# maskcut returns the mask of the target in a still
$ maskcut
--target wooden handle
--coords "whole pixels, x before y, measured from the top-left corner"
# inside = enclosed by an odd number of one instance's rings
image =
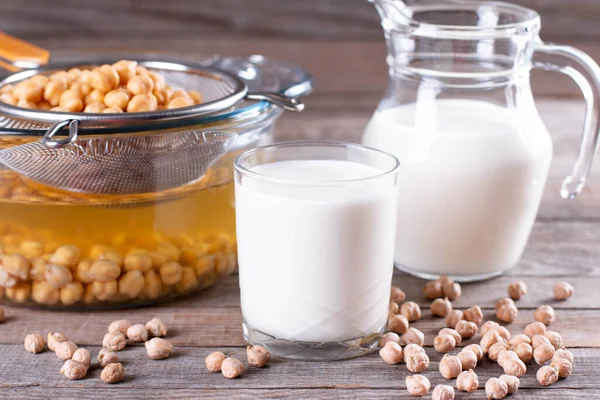
[[[22,40],[16,38],[0,31],[0,57],[9,63],[18,64],[18,62],[22,62],[40,65],[44,65],[48,62],[50,54],[49,51]],[[5,67],[6,63],[2,63],[1,67]]]

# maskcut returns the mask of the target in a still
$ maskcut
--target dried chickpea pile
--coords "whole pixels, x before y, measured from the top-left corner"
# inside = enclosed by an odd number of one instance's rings
[[[135,61],[122,60],[110,65],[104,65],[89,69],[72,68],[67,71],[56,72],[49,76],[38,74],[18,83],[14,86],[9,84],[0,88],[0,101],[15,106],[32,109],[67,112],[105,113],[144,112],[185,107],[202,103],[202,95],[196,91],[175,90],[166,83],[163,76],[138,65]]]
[[[117,352],[125,348],[128,340],[132,343],[144,341],[148,356],[152,359],[157,360],[168,358],[173,350],[172,343],[160,337],[167,335],[167,328],[160,319],[154,318],[144,325],[140,324],[132,325],[128,320],[120,320],[112,322],[108,328],[108,333],[104,336],[101,349],[97,357],[98,365],[103,368],[100,376],[102,381],[109,384],[121,382],[125,376],[125,370]],[[59,332],[47,332],[47,346],[49,350],[55,352],[56,356],[64,362],[59,372],[69,379],[76,380],[85,378],[92,364],[92,355],[86,348],[80,348],[74,343],[69,341],[65,335]],[[34,354],[42,352],[45,344],[43,336],[36,334],[28,334],[24,340],[25,350]],[[155,337],[148,341],[150,335]]]
[[[456,379],[456,390],[472,393],[479,388],[479,379],[474,370],[484,356],[498,364],[505,374],[489,379],[484,386],[487,399],[501,399],[519,389],[520,379],[527,373],[527,365],[533,361],[540,366],[536,374],[537,381],[544,386],[552,385],[560,378],[566,378],[573,372],[573,354],[565,348],[560,334],[547,328],[555,319],[554,309],[548,305],[539,306],[533,314],[534,321],[527,325],[522,332],[513,336],[508,329],[494,321],[484,321],[483,311],[476,305],[462,311],[453,309],[451,301],[461,296],[461,286],[446,276],[437,280],[428,282],[424,288],[425,297],[432,300],[431,312],[434,317],[445,318],[446,328],[441,329],[434,340],[435,351],[445,354],[439,364],[439,374],[447,380]],[[405,292],[393,286],[390,298],[388,326],[389,332],[383,335],[380,341],[380,357],[388,364],[398,364],[404,361],[409,371],[417,374],[406,377],[407,392],[418,397],[426,395],[432,387],[428,377],[419,374],[429,367],[429,358],[423,348],[425,337],[423,333],[409,324],[421,318],[420,305],[406,300]],[[507,287],[509,297],[498,300],[495,305],[497,321],[512,323],[519,313],[515,302],[527,294],[527,288],[524,282],[515,282]],[[448,385],[437,385],[432,392],[432,400],[451,400],[455,398],[455,387]],[[565,300],[574,294],[574,288],[566,282],[559,282],[553,288],[555,300]],[[455,354],[449,354],[464,339],[470,339],[479,333],[481,337],[479,344],[470,344]]]

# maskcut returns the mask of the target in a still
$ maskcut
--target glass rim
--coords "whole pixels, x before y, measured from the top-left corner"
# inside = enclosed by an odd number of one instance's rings
[[[320,186],[325,187],[329,186],[350,185],[385,178],[397,174],[401,164],[397,157],[390,153],[370,147],[355,143],[339,141],[288,141],[254,148],[246,151],[238,156],[234,162],[234,170],[243,175],[259,180],[275,184],[286,185],[314,187]],[[356,179],[349,179],[325,181],[310,181],[279,178],[256,172],[242,165],[242,161],[251,155],[268,149],[289,148],[295,147],[332,147],[352,149],[379,155],[384,157],[393,162],[393,166],[389,169],[383,170],[379,173]]]
[[[375,3],[381,2],[386,3],[395,3],[400,14],[407,20],[403,26],[409,28],[413,34],[421,36],[431,36],[440,35],[447,38],[462,39],[468,38],[475,39],[506,37],[517,35],[533,35],[539,32],[541,21],[539,13],[532,9],[516,4],[500,1],[472,0],[457,0],[446,2],[440,0],[432,4],[396,5],[402,2],[397,0],[369,0]],[[414,18],[417,13],[432,11],[476,11],[481,7],[490,7],[499,11],[522,17],[520,21],[485,27],[470,25],[459,25],[437,24],[419,21]],[[410,9],[413,13],[405,12]]]

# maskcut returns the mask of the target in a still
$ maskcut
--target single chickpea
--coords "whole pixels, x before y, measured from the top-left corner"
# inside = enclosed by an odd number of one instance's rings
[[[260,368],[262,368],[270,361],[271,357],[271,353],[267,349],[262,346],[255,345],[253,346],[247,346],[247,356],[249,365]]]
[[[62,265],[58,264],[49,263],[46,264],[45,275],[46,281],[55,288],[59,289],[64,287],[68,284],[72,282],[72,274],[70,270],[66,267]]]
[[[182,267],[182,273],[180,281],[175,284],[175,288],[178,292],[185,293],[189,292],[194,289],[198,286],[198,281],[194,269],[190,267]]]
[[[56,249],[49,260],[53,263],[59,264],[70,267],[76,266],[79,261],[80,257],[80,252],[79,248],[73,245],[65,245]]]
[[[60,371],[61,374],[65,375],[68,379],[75,380],[83,379],[87,374],[88,368],[83,364],[79,362],[73,360],[67,359],[61,368]]]
[[[504,374],[499,377],[500,380],[504,382],[507,386],[508,394],[512,394],[516,392],[519,388],[520,382],[519,378],[515,376]]]
[[[477,326],[481,325],[481,324],[483,320],[483,314],[481,308],[478,306],[472,306],[472,307],[468,309],[463,312],[463,316],[464,320],[475,323]]]
[[[443,293],[442,284],[439,280],[434,280],[436,281],[429,281],[425,284],[424,289],[424,293],[427,299],[433,300],[434,299],[443,297]]]
[[[117,362],[118,363],[111,363],[106,365],[103,369],[101,373],[101,378],[103,382],[108,383],[116,383],[120,382],[124,379],[125,373],[124,368],[122,364]]]
[[[509,297],[513,300],[518,300],[523,296],[527,294],[527,288],[526,284],[522,281],[512,283],[508,286],[507,290]]]
[[[167,358],[171,353],[173,349],[172,344],[168,341],[161,338],[156,337],[144,343],[148,354],[151,359],[158,360]]]
[[[523,342],[524,343],[520,343],[514,347],[514,352],[518,355],[519,359],[525,363],[529,363],[533,358],[533,349],[531,345],[527,343]]]
[[[36,103],[22,99],[17,102],[17,106],[23,108],[32,109],[36,109],[38,108]]]
[[[438,298],[433,301],[431,305],[431,309],[432,315],[444,318],[452,311],[452,303],[446,298]]]
[[[135,343],[140,342],[144,342],[148,340],[148,332],[144,324],[136,324],[134,325],[133,325],[128,328],[126,333],[128,338],[134,342]]]
[[[60,300],[62,304],[67,305],[72,305],[80,301],[83,297],[84,293],[84,289],[83,285],[79,282],[71,282],[63,287],[60,292]]]
[[[125,273],[118,279],[119,293],[131,299],[136,298],[142,291],[144,287],[144,278],[143,274],[139,271],[130,271]]]
[[[457,383],[456,381],[457,389],[460,391],[471,393],[475,392],[478,388],[479,382],[478,378],[473,369],[469,369],[469,370],[461,372],[457,378]]]
[[[92,74],[92,72],[93,71],[85,69],[87,70],[82,70],[77,79],[79,82],[84,83],[85,83],[91,86]]]
[[[407,369],[411,372],[417,373],[425,371],[428,367],[430,362],[429,358],[424,350],[421,352],[417,352],[413,354],[407,355],[406,352],[406,347],[404,353],[404,359],[407,365]]]
[[[157,251],[161,253],[167,259],[163,263],[171,261],[178,261],[181,256],[181,251],[177,247],[170,243],[166,242],[161,242],[157,247]],[[153,267],[155,260],[153,258]]]
[[[190,98],[182,97],[178,97],[173,99],[168,103],[167,108],[168,109],[173,109],[177,108],[188,107],[194,105],[194,101]]]
[[[115,297],[118,293],[118,282],[116,280],[104,282],[98,281],[92,282],[92,290],[95,297],[100,301],[106,301],[111,299]]]
[[[231,379],[236,378],[241,375],[244,371],[244,366],[242,362],[234,358],[229,357],[224,360],[221,365],[221,371],[224,377]]]
[[[527,325],[524,329],[524,334],[531,338],[536,335],[543,335],[545,334],[547,329],[545,325],[539,321],[535,321]]]
[[[223,362],[227,357],[223,352],[218,351],[210,354],[205,358],[205,364],[207,368],[210,372],[219,372],[221,371],[221,367]]]
[[[77,90],[81,93],[82,99],[86,99],[84,98],[89,95],[92,91],[92,90],[91,86],[86,83],[77,82],[73,82],[69,87],[70,90]]]
[[[73,343],[68,341],[58,342],[54,344],[54,351],[56,355],[59,359],[63,360],[71,359],[73,355],[77,349],[77,345]]]
[[[193,104],[193,100],[192,99],[186,91],[180,90],[175,90],[171,95],[169,99],[171,101],[178,98],[184,98],[192,101]]]
[[[462,292],[460,284],[456,282],[450,281],[446,282],[442,282],[442,288],[444,296],[448,298],[450,300],[454,300],[461,296]]]
[[[443,335],[441,336],[436,336],[434,340],[434,347],[437,352],[442,353],[447,353],[455,348],[456,342],[453,336],[449,335]]]
[[[72,68],[68,70],[67,71],[67,75],[71,81],[75,81],[79,79],[80,78],[83,71],[81,69],[77,68]]]
[[[123,263],[123,259],[119,253],[113,248],[109,246],[103,245],[94,245],[90,250],[90,258],[91,258],[97,261],[111,261],[119,266]]]
[[[87,369],[90,367],[91,363],[91,355],[89,351],[87,349],[83,348],[79,348],[73,353],[72,360],[80,363],[84,365]]]
[[[154,318],[146,323],[146,327],[148,331],[151,335],[155,337],[159,337],[166,336],[168,331],[166,325],[158,318]]]
[[[503,343],[504,339],[495,331],[488,331],[482,338],[480,342],[480,346],[486,354],[489,351],[490,347],[496,343]]]
[[[195,91],[188,91],[188,95],[191,97],[195,104],[201,104],[203,101],[203,97],[199,92]]]
[[[60,80],[50,80],[44,89],[43,95],[43,99],[47,102],[54,107],[59,106],[61,96],[68,88],[65,82]]]
[[[479,360],[480,362],[483,358],[484,352],[480,345],[478,344],[470,344],[463,349],[463,351],[468,350],[472,351],[476,354],[478,362]]]
[[[74,275],[75,279],[79,281],[84,284],[92,283],[93,279],[90,275],[90,272],[93,264],[92,260],[87,259],[79,262],[75,269]]]
[[[0,101],[7,104],[15,106],[18,104],[18,100],[14,97],[12,93],[7,93],[9,92],[0,94]]]
[[[509,350],[509,345],[503,342],[497,342],[495,343],[489,347],[488,352],[488,358],[493,361],[497,361],[499,356],[499,355],[502,351]]]
[[[34,281],[32,285],[31,294],[34,301],[40,304],[52,305],[58,303],[60,299],[60,290],[56,288],[49,283],[45,281]]]
[[[557,360],[552,360],[550,366],[556,370],[560,378],[567,378],[571,375],[572,371],[572,364],[569,360],[565,359],[555,359]]]
[[[120,360],[118,354],[108,349],[103,348],[99,352],[97,359],[100,366],[104,367],[109,364],[114,363],[118,363]]]
[[[555,349],[556,350],[557,350],[562,347],[563,341],[562,337],[558,332],[552,331],[547,331],[545,335],[546,337]]]
[[[511,323],[515,321],[518,316],[518,310],[516,306],[514,305],[509,304],[505,304],[496,311],[496,315],[497,319],[504,322]]]
[[[402,342],[404,345],[411,344],[411,343],[416,344],[420,346],[424,346],[424,335],[420,330],[410,327],[402,336]]]
[[[153,111],[157,110],[158,105],[156,97],[151,94],[139,94],[132,97],[127,106],[127,112],[142,112]]]
[[[49,332],[47,335],[47,344],[49,349],[54,352],[55,350],[55,344],[60,343],[68,341],[68,339],[63,333],[59,332]]]
[[[104,96],[103,100],[106,107],[113,108],[126,109],[130,99],[129,93],[123,90],[117,89],[109,92]]]
[[[159,108],[157,109],[164,109],[168,102],[169,95],[167,91],[168,90],[163,90],[157,89],[156,86],[152,92],[152,94],[156,97]]]
[[[31,266],[29,260],[25,257],[20,254],[16,253],[17,254],[6,254],[2,256],[2,263],[5,271],[9,273],[9,274],[22,280],[26,280],[28,278],[29,272]]]
[[[432,393],[432,400],[454,400],[455,398],[454,388],[452,386],[446,385],[437,385],[434,389]]]
[[[508,304],[511,305],[515,305],[514,301],[509,297],[505,297],[498,300],[495,304],[495,310],[497,311],[503,306]]]
[[[94,89],[98,90],[105,93],[111,91],[119,86],[119,75],[116,70],[112,66],[108,65],[102,65],[98,70],[93,70],[90,76],[90,86]]]
[[[446,317],[446,326],[449,328],[455,328],[458,322],[459,321],[463,319],[463,312],[459,310],[452,310]]]
[[[440,362],[439,366],[439,370],[442,376],[446,379],[452,379],[458,377],[462,370],[462,365],[460,360],[458,357],[445,354]]]
[[[89,275],[93,280],[101,282],[107,282],[116,280],[120,276],[121,272],[121,268],[115,262],[107,260],[100,260],[93,263],[90,270]]]
[[[553,360],[561,359],[565,359],[569,361],[572,365],[574,361],[574,358],[572,352],[568,350],[564,347],[560,348],[561,349],[556,350],[554,356],[553,355]]]
[[[544,305],[537,308],[534,313],[534,319],[537,321],[541,322],[545,325],[548,325],[554,321],[555,317],[555,312],[553,308],[548,305]]]
[[[33,103],[39,103],[42,99],[44,89],[42,84],[34,80],[28,79],[18,83],[14,88],[12,92],[13,96],[18,100],[22,100]]]
[[[176,283],[181,279],[182,273],[182,267],[178,262],[172,261],[166,263],[161,266],[159,270],[161,278],[164,283],[168,285],[172,285]]]
[[[392,332],[399,334],[404,334],[408,330],[409,324],[408,320],[401,314],[391,316],[388,320],[388,329]]]
[[[80,112],[83,110],[84,106],[81,92],[78,90],[74,90],[71,89],[64,91],[60,97],[60,101],[59,104],[60,108],[65,109],[71,112]]]
[[[504,381],[497,378],[490,378],[485,385],[485,389],[486,395],[488,400],[495,399],[503,399],[508,393],[508,386]]]
[[[37,334],[28,334],[24,340],[24,347],[26,351],[32,353],[36,354],[42,352],[44,347],[44,339],[41,335]]]
[[[466,338],[467,339],[472,337],[476,335],[478,329],[476,324],[473,322],[463,320],[459,320],[456,326],[455,330],[459,333],[462,338]]]
[[[524,334],[517,334],[519,335],[515,335],[511,340],[510,338],[509,345],[514,348],[518,345],[518,344],[523,343],[531,344],[531,338],[528,336]]]
[[[109,332],[105,334],[102,343],[103,347],[112,351],[120,351],[124,349],[126,345],[126,338],[122,333],[118,332]]]
[[[392,343],[400,344],[400,336],[394,332],[387,332],[380,338],[379,345],[382,349],[388,342],[394,342]]]
[[[123,110],[119,108],[114,107],[110,107],[103,110],[102,113],[123,113]]]
[[[512,336],[510,332],[504,327],[503,326],[499,326],[494,329],[506,342],[507,342],[511,340]]]
[[[400,308],[400,312],[409,322],[418,321],[421,317],[421,311],[419,305],[414,302],[410,301],[402,304]]]
[[[522,360],[518,359],[509,358],[509,359],[504,360],[502,367],[503,367],[505,374],[515,376],[520,378],[525,374],[527,369],[525,365]],[[509,352],[504,352],[507,353]]]
[[[151,78],[147,75],[137,75],[129,80],[126,86],[129,91],[135,95],[151,94],[154,88],[154,83]]]
[[[392,285],[390,297],[390,301],[395,303],[399,305],[405,302],[406,298],[406,294],[400,288],[393,286]]]
[[[41,110],[48,111],[53,107],[46,101],[41,101],[41,102],[37,104],[37,108]]]
[[[101,113],[106,109],[105,105],[99,102],[94,102],[87,105],[86,105],[83,111],[85,113]]]
[[[43,255],[43,247],[42,243],[36,241],[30,240],[26,240],[21,243],[19,247],[19,251],[23,256],[28,258],[39,257]]]
[[[389,315],[391,316],[395,315],[399,313],[400,308],[398,304],[394,302],[390,302],[389,304],[388,311]]]
[[[566,282],[559,282],[554,285],[553,290],[554,294],[554,298],[557,300],[562,301],[566,300],[574,294],[574,287],[570,284]]]
[[[534,350],[541,345],[544,344],[552,345],[549,339],[545,335],[536,335],[531,339],[531,343],[532,347]]]
[[[480,331],[480,335],[483,336],[489,331],[494,330],[495,328],[500,326],[497,322],[493,321],[487,321],[481,326]]]
[[[137,62],[133,61],[125,60],[120,60],[112,65],[118,74],[119,78],[120,85],[127,85],[130,79],[136,76],[136,70]]]
[[[537,372],[536,377],[539,383],[544,386],[548,386],[554,383],[558,380],[558,373],[556,369],[550,366],[542,366]]]
[[[462,337],[459,332],[454,329],[448,328],[443,328],[438,332],[438,336],[447,335],[452,335],[455,340],[456,344],[460,344],[462,341]]]
[[[4,288],[11,288],[15,287],[18,283],[16,278],[8,273],[4,268],[0,268],[0,285]]]
[[[107,330],[110,333],[120,333],[124,335],[127,335],[128,329],[132,326],[131,322],[125,319],[120,319],[122,320],[116,320],[110,323]]]
[[[473,369],[477,366],[477,362],[478,362],[477,356],[472,350],[468,349],[463,349],[462,351],[458,353],[457,357],[460,359],[463,371],[464,370],[468,370]]]
[[[553,346],[549,344],[543,344],[534,349],[533,354],[534,359],[538,365],[542,365],[546,362],[551,360],[554,356],[555,350]]]
[[[159,275],[154,271],[152,270],[144,274],[144,281],[145,283],[143,293],[144,296],[150,299],[155,299],[159,297],[161,293],[163,285]]]
[[[412,396],[419,397],[423,396],[429,392],[431,385],[429,379],[422,375],[413,375],[411,376],[407,376],[405,381],[407,390]]]

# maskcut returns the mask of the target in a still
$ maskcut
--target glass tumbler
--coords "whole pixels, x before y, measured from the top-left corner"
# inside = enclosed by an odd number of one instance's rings
[[[244,336],[250,343],[265,346],[275,357],[308,360],[337,360],[358,356],[374,349],[386,325],[393,267],[397,208],[399,161],[390,154],[355,144],[326,142],[299,142],[278,144],[251,150],[241,155],[235,162],[235,185],[239,272]]]

